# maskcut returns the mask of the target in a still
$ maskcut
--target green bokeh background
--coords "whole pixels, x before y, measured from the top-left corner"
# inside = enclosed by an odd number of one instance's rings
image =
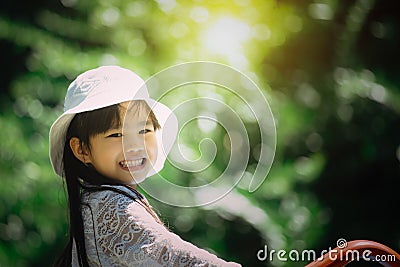
[[[215,61],[235,67],[253,79],[267,96],[276,121],[277,147],[274,163],[266,181],[255,193],[246,191],[249,181],[245,179],[231,192],[228,198],[213,205],[196,208],[179,208],[169,206],[150,198],[152,204],[172,230],[184,238],[228,260],[240,262],[245,266],[303,266],[305,262],[259,262],[255,254],[266,245],[271,249],[314,249],[318,251],[336,246],[337,239],[367,239],[380,242],[398,251],[400,247],[399,187],[400,183],[400,90],[399,59],[400,35],[396,1],[342,1],[336,0],[294,1],[246,0],[224,1],[173,1],[92,0],[30,1],[3,1],[0,5],[1,89],[0,126],[0,266],[49,266],[66,243],[67,215],[63,183],[53,173],[48,157],[48,132],[51,124],[62,111],[63,100],[68,84],[78,73],[102,65],[115,64],[132,69],[145,78],[173,64],[197,60]],[[245,124],[251,134],[250,143],[253,155],[258,143],[256,125],[250,122]],[[188,179],[168,165],[164,175],[183,183]],[[198,154],[198,142],[186,135],[188,149]],[[233,96],[214,90],[226,103],[236,103]],[[216,140],[223,138],[219,129],[207,133]],[[217,172],[224,169],[224,159],[214,165]],[[248,170],[257,162],[251,157]]]

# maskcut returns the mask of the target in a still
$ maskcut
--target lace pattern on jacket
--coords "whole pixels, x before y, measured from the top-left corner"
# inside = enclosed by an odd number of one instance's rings
[[[214,255],[183,240],[175,234],[169,231],[161,224],[155,220],[139,201],[139,196],[122,186],[110,186],[110,190],[106,190],[91,192],[84,192],[83,197],[82,212],[84,223],[86,249],[90,266],[169,266],[173,267],[188,266],[241,266],[237,264],[225,262]],[[78,266],[76,259],[76,251],[74,247],[73,256],[73,266]],[[122,190],[130,196],[113,191],[113,189]]]

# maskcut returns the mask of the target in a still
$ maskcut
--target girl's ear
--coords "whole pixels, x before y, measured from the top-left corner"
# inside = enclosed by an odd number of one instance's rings
[[[85,147],[81,145],[80,140],[76,137],[72,137],[69,142],[70,147],[73,153],[77,159],[86,164],[87,163],[91,163],[90,156],[86,148]]]

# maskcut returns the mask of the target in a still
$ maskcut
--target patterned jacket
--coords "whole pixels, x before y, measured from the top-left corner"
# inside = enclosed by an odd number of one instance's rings
[[[226,262],[212,254],[185,241],[158,222],[146,209],[143,200],[148,205],[147,201],[140,193],[136,193],[123,186],[104,185],[100,191],[87,191],[83,193],[82,205],[82,214],[84,223],[85,243],[88,259],[90,266],[147,266],[151,267],[162,266],[202,266],[206,267],[215,266],[240,266],[239,264]],[[72,266],[79,267],[75,245],[73,251]]]

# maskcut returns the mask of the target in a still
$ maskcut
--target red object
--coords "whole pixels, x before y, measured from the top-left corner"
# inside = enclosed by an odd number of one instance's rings
[[[373,241],[365,240],[355,240],[347,243],[345,247],[341,248],[337,247],[331,251],[334,253],[326,253],[320,258],[306,265],[306,267],[339,267],[344,266],[348,263],[354,260],[358,260],[352,257],[352,255],[357,254],[360,256],[359,261],[369,261],[379,263],[383,266],[390,267],[400,267],[400,257],[399,253],[388,247],[382,244]]]

